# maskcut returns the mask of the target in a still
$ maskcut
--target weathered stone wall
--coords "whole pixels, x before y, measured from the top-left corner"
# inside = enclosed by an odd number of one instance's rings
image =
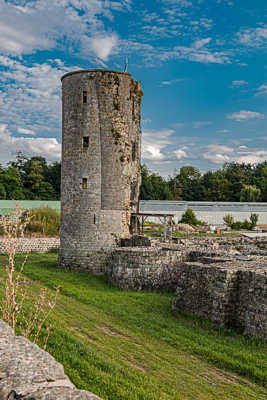
[[[232,262],[225,262],[207,264],[192,262],[187,262],[182,264],[177,271],[179,276],[176,292],[176,296],[173,301],[172,308],[175,310],[182,310],[189,311],[197,315],[208,319],[220,326],[236,326],[242,329],[245,334],[261,337],[267,339],[267,269],[264,259],[257,266],[250,261],[240,261],[236,260]]]
[[[46,253],[54,249],[59,249],[60,242],[59,238],[53,237],[49,238],[24,238],[19,240],[19,244],[17,248],[17,253],[27,253],[31,252],[42,253]],[[6,249],[4,241],[1,237],[0,240],[0,254],[2,254],[6,253]]]
[[[167,248],[155,247],[122,247],[114,250],[112,258],[110,260],[110,268],[111,272],[110,279],[113,284],[123,289],[144,290],[142,289],[155,290],[164,288],[170,290],[175,290],[177,283],[177,275],[176,268],[177,262],[183,260],[183,255],[180,251]]]
[[[61,243],[59,261],[59,266],[75,268],[77,265],[90,271],[91,265],[90,260],[86,265],[86,258],[92,259],[94,253],[101,251],[108,251],[112,248],[116,247],[121,237],[129,237],[130,214],[137,209],[140,181],[140,107],[142,95],[140,84],[131,78],[131,74],[105,70],[86,70],[65,74],[62,79],[63,123],[61,191]],[[103,273],[103,266],[99,261],[92,272]],[[81,260],[79,265],[79,256]]]
[[[98,396],[86,391],[76,389],[64,372],[63,366],[57,362],[51,355],[23,337],[14,336],[12,329],[7,324],[0,320],[0,400],[14,399],[37,400],[76,400],[101,400]]]
[[[149,290],[166,289],[175,291],[176,295],[173,301],[173,309],[188,311],[210,320],[219,326],[236,326],[244,330],[246,334],[253,335],[267,339],[267,241],[262,239],[232,238],[191,238],[189,239],[180,239],[176,245],[149,247],[125,247],[115,249],[110,260],[110,266],[106,268],[111,270],[110,282],[123,289],[141,290],[145,289]]]

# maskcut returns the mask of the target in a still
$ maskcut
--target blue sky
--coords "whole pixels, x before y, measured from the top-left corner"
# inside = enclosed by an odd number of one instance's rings
[[[17,150],[29,156],[42,155],[52,162],[60,159],[61,137],[61,85],[60,78],[64,73],[78,69],[102,68],[123,70],[125,58],[129,59],[128,70],[136,80],[141,81],[144,93],[142,109],[142,160],[152,170],[166,176],[185,165],[193,165],[203,171],[218,169],[228,161],[255,163],[267,160],[267,57],[267,8],[265,0],[155,0],[151,1],[127,0],[116,1],[100,0],[0,0],[0,163],[4,163],[15,157]]]

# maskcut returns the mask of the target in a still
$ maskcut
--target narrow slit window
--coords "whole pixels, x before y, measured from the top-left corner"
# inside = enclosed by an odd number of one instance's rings
[[[88,150],[89,146],[89,137],[83,137],[83,151],[84,151]]]
[[[135,141],[132,145],[132,161],[135,161],[136,160],[136,156],[137,148],[136,142]]]
[[[83,178],[82,181],[82,187],[83,189],[87,189],[87,178]]]
[[[87,92],[85,91],[83,91],[83,104],[86,104],[87,102]]]

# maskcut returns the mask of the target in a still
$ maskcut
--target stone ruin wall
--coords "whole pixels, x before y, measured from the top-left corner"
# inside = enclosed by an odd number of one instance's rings
[[[117,246],[119,239],[130,235],[130,215],[137,210],[140,182],[140,109],[142,94],[140,83],[133,80],[130,74],[121,72],[102,70],[86,70],[65,74],[62,79],[63,122],[62,159],[61,224],[61,243],[59,261],[59,267],[84,269],[97,274],[105,273],[104,266],[112,249]],[[88,141],[85,147],[84,137]],[[83,188],[85,180],[87,187]]]
[[[24,337],[14,335],[13,330],[4,322],[0,320],[0,400],[8,400],[17,399],[26,400],[89,400],[101,400],[101,398],[87,391],[76,389],[64,372],[63,366],[57,362],[51,355],[34,344]]]
[[[50,237],[52,238],[23,238],[19,239],[19,241],[17,249],[17,253],[28,253],[32,252],[39,253],[47,253],[52,251],[53,250],[58,250],[60,245],[60,241],[59,238],[55,237]],[[6,252],[6,246],[4,238],[0,238],[0,254],[5,254]]]
[[[124,247],[115,249],[109,265],[111,282],[122,289],[141,290],[152,290],[165,289],[176,292],[172,306],[173,310],[187,311],[210,320],[218,326],[235,326],[241,328],[245,334],[256,336],[267,339],[267,242],[263,240],[254,240],[238,238],[219,238],[215,239],[203,238],[196,238],[192,239],[182,239],[178,245],[164,245],[153,247]],[[147,246],[147,238],[144,242]]]

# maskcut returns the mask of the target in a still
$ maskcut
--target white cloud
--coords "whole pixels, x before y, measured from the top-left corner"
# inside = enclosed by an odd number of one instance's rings
[[[18,128],[18,133],[26,135],[36,135],[36,134],[33,130],[22,128]]]
[[[183,82],[184,80],[185,79],[178,78],[176,79],[166,81],[162,81],[161,84],[163,86],[169,86],[176,83]]]
[[[61,84],[60,79],[63,74],[71,70],[78,69],[77,67],[67,67],[59,60],[48,61],[43,64],[34,64],[28,66],[11,58],[0,56],[0,63],[4,68],[0,75],[0,83],[5,84],[6,92],[0,92],[0,123],[8,124],[12,131],[17,131],[17,127],[26,127],[36,133],[42,133],[44,126],[46,130],[53,128],[54,136],[58,135],[61,115]]]
[[[211,38],[204,38],[206,39],[201,39],[194,42],[192,46],[193,47],[196,49],[199,49],[203,47],[211,41]]]
[[[162,152],[166,147],[172,143],[170,137],[174,132],[173,130],[169,129],[156,131],[152,130],[148,131],[149,130],[144,130],[142,136],[142,158],[146,160],[157,161],[165,159],[166,155]]]
[[[227,115],[227,118],[239,122],[243,122],[247,121],[251,119],[263,119],[264,117],[264,115],[258,112],[243,110],[241,110],[241,111],[230,114]]]
[[[256,95],[266,95],[267,93],[267,84],[264,84],[260,86],[257,90],[257,91]]]
[[[215,132],[220,133],[228,133],[231,131],[227,129],[222,129],[224,130],[218,130]]]
[[[248,84],[248,82],[243,80],[234,80],[233,82],[232,80],[231,87],[240,87]]]
[[[6,124],[0,124],[0,158],[2,163],[6,163],[15,158],[16,154],[20,151],[25,155],[30,157],[33,156],[41,156],[45,157],[49,161],[56,161],[60,159],[61,153],[61,146],[55,138],[35,138],[13,137],[7,128]]]
[[[212,125],[212,121],[196,121],[194,122],[193,123],[193,128],[196,129],[200,128],[204,126],[207,126]]]
[[[267,25],[265,25],[265,26],[257,28],[251,29],[245,29],[237,33],[237,40],[243,45],[253,47],[266,47],[267,45]]]
[[[199,40],[195,42],[189,47],[183,46],[176,46],[173,50],[168,52],[164,52],[158,57],[163,60],[173,59],[171,58],[185,59],[196,62],[206,63],[210,63],[223,64],[230,63],[230,59],[228,55],[224,52],[220,52],[206,49],[205,47],[194,47],[195,45],[199,46],[203,46],[203,40]],[[208,43],[206,40],[206,44]]]
[[[30,1],[21,5],[17,6],[10,2],[0,0],[0,51],[5,54],[10,55],[15,55],[30,54],[40,50],[49,50],[53,48],[65,46],[67,42],[69,49],[75,48],[76,52],[84,52],[88,58],[92,58],[88,50],[93,51],[101,60],[106,60],[112,49],[116,43],[116,38],[115,34],[107,34],[104,28],[103,17],[112,20],[113,18],[112,11],[120,11],[129,10],[131,2],[126,0],[120,1],[86,0],[42,0]],[[91,47],[87,46],[91,43]]]
[[[106,62],[109,56],[117,45],[118,43],[118,39],[117,35],[113,34],[109,36],[105,36],[101,37],[99,36],[91,38],[90,41],[91,48],[98,58]]]
[[[185,150],[188,148],[185,145],[183,148],[175,150],[174,153],[179,160],[185,158],[187,158],[187,154]]]

